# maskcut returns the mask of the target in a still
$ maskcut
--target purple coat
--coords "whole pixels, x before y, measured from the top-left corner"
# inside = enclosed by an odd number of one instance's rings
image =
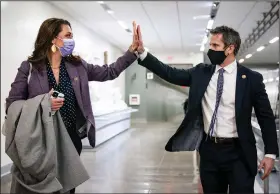
[[[97,81],[104,82],[102,81],[112,80],[118,77],[122,71],[123,71],[134,62],[137,58],[137,56],[129,51],[127,51],[124,55],[120,57],[112,64],[110,66],[106,65],[101,66],[97,65],[88,64],[83,59],[81,63],[75,62],[76,64],[65,61],[66,68],[70,78],[72,80],[72,84],[80,111],[82,117],[77,116],[77,122],[79,122],[79,118],[83,118],[87,123],[87,135],[91,146],[95,148],[95,123],[91,105],[89,88],[88,81]],[[30,79],[29,84],[27,82],[29,71],[30,66],[28,61],[23,61],[19,68],[14,82],[12,83],[8,98],[6,100],[6,110],[14,101],[21,100],[25,100],[34,97],[38,95],[47,93],[50,91],[46,67],[46,64],[42,70],[43,71],[39,71],[33,67]]]

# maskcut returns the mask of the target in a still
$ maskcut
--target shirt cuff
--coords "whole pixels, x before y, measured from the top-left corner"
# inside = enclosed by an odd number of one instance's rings
[[[142,62],[146,57],[147,55],[148,54],[146,50],[141,54],[139,54],[139,57]]]
[[[276,159],[276,155],[274,154],[265,154],[265,157],[271,158],[275,160]]]

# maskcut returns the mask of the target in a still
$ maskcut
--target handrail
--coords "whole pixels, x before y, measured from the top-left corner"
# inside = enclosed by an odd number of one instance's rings
[[[252,120],[252,124],[254,135],[259,138],[262,138],[262,137],[259,125],[257,122]],[[263,179],[263,192],[266,194],[268,194],[270,189],[269,184],[271,180],[270,181],[271,177],[272,176],[268,176],[264,181]],[[280,158],[278,158],[275,160],[275,164],[274,167],[276,170],[280,170]],[[256,142],[258,144],[255,146],[259,147],[258,149],[262,152],[265,150],[261,149],[260,146],[263,147],[263,140],[261,139],[262,140],[258,139],[260,140]],[[262,159],[261,157],[260,159],[258,155],[258,163],[260,163]],[[263,168],[260,172],[262,176],[264,173]],[[277,132],[280,136],[280,132],[279,129],[277,129]],[[279,186],[279,194],[280,194],[280,184]],[[278,136],[278,141],[280,141],[279,137]],[[280,176],[279,179],[280,181]],[[262,154],[264,154],[263,152]]]

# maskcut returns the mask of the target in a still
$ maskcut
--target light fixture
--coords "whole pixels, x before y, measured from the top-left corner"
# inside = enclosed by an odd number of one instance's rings
[[[149,52],[149,49],[146,47],[144,47],[145,51]]]
[[[197,15],[199,16],[194,16],[193,18],[194,20],[201,19],[207,19],[211,16],[207,15]]]
[[[273,82],[274,79],[273,78],[269,78],[268,81],[269,82]]]
[[[252,55],[253,54],[249,54],[245,56],[246,59],[250,58]]]
[[[267,83],[267,80],[265,79],[264,78],[263,83]]]
[[[212,28],[214,21],[215,20],[211,19],[208,21],[207,28],[208,29],[212,29]]]
[[[244,61],[244,59],[240,59],[239,62],[239,63],[243,63]]]
[[[279,37],[276,37],[272,39],[268,42],[272,44],[273,43],[279,40]]]
[[[112,10],[107,10],[107,13],[110,14],[114,14],[114,11]]]
[[[217,2],[216,0],[213,4],[213,8],[214,6],[216,8],[219,4],[218,0]]]
[[[201,44],[200,51],[202,51],[202,53],[205,49],[204,43],[202,46]]]
[[[258,52],[262,51],[265,47],[264,46],[260,46],[257,50]]]
[[[208,37],[205,35],[203,39],[202,44],[206,44],[208,40]]]
[[[123,21],[118,21],[119,25],[125,29],[129,29],[128,28]]]
[[[276,81],[279,81],[279,77],[276,77]]]
[[[97,3],[102,4],[104,4],[104,1],[97,1]]]

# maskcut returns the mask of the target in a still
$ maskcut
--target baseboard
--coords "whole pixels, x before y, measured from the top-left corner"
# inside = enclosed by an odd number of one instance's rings
[[[9,174],[10,174],[11,166],[12,168],[12,163],[5,165],[1,167],[1,178]]]

